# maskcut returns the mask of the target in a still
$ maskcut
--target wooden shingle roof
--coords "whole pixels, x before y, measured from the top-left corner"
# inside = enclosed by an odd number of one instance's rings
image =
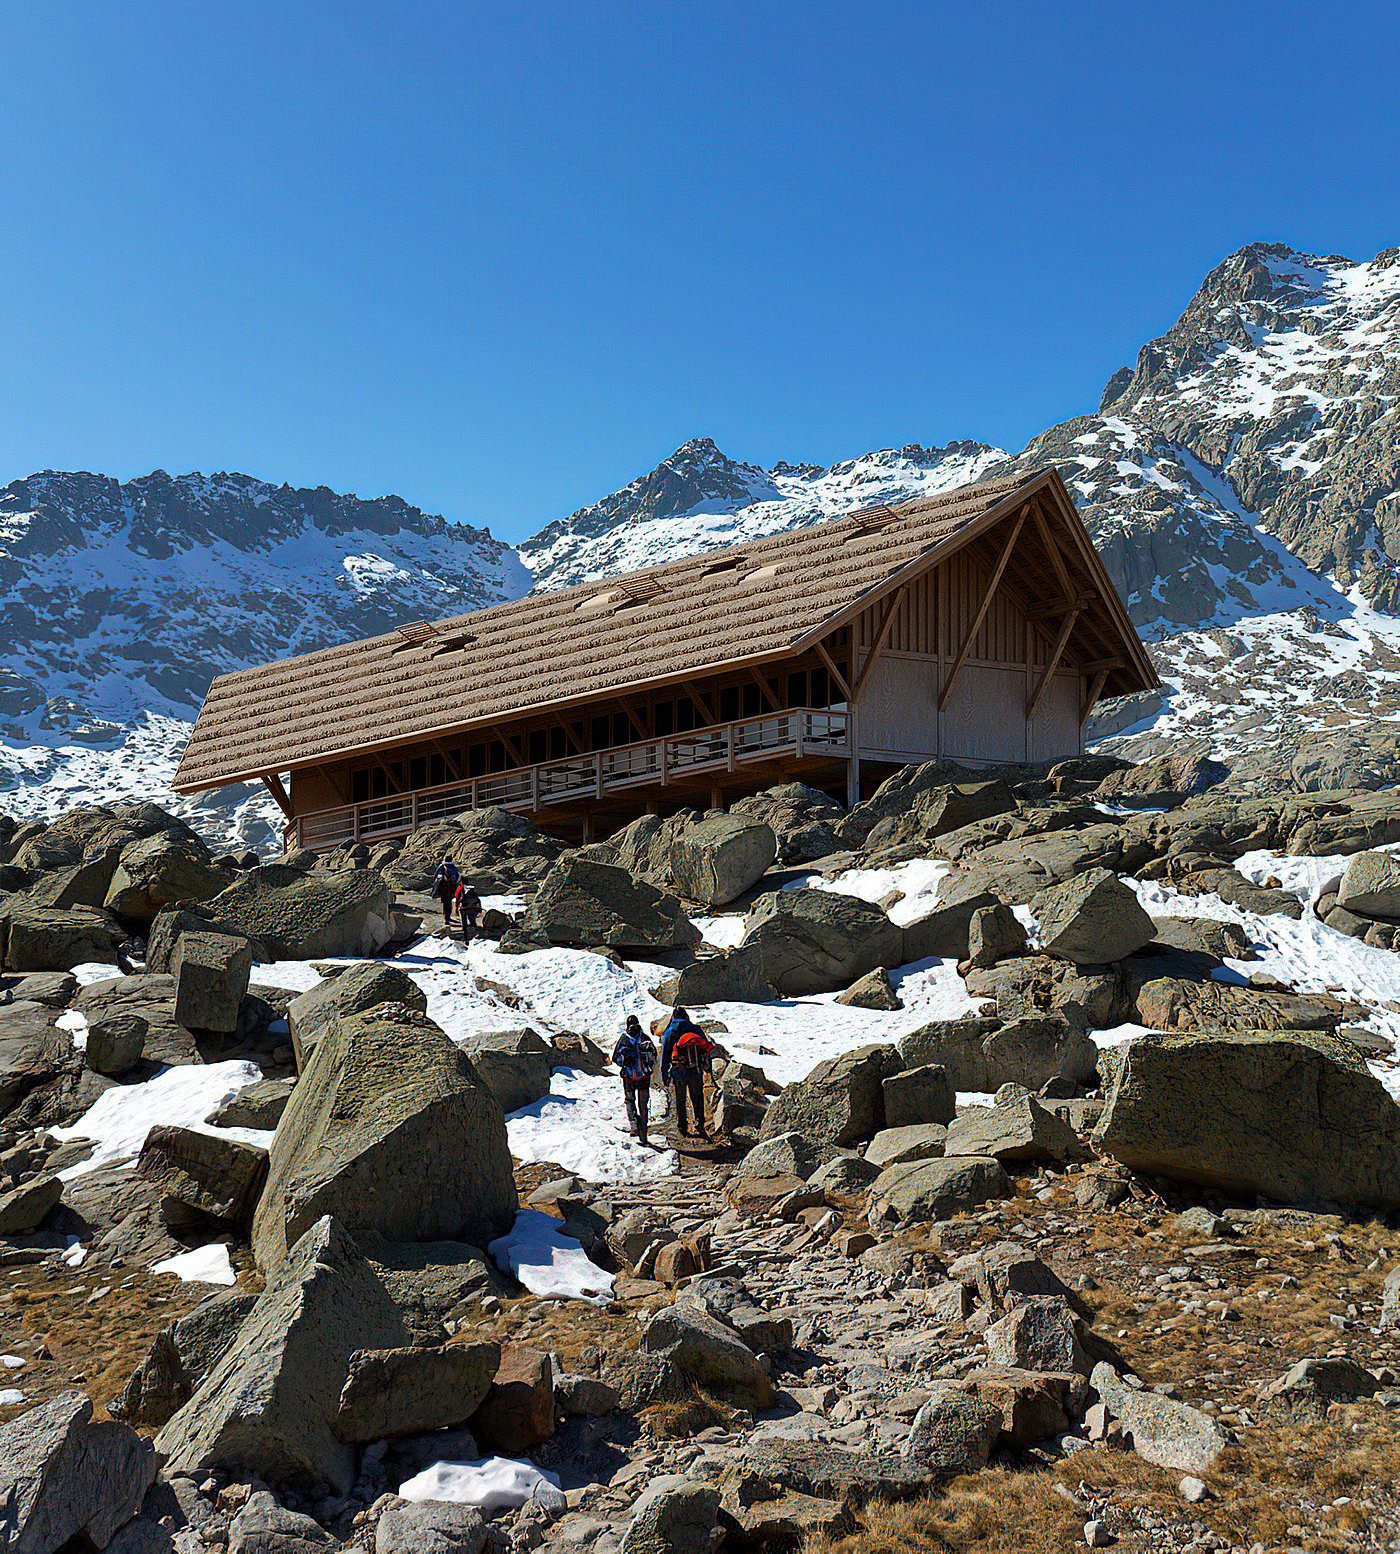
[[[972,485],[934,498],[867,510],[781,535],[556,592],[542,593],[435,623],[409,622],[392,633],[221,676],[212,683],[171,786],[187,794],[352,754],[500,723],[522,714],[789,655],[896,585],[903,572],[933,562],[1011,511],[1037,488],[1053,485],[1072,515],[1074,509],[1054,470],[1035,475]],[[1152,670],[1115,593],[1112,600],[1153,684]]]

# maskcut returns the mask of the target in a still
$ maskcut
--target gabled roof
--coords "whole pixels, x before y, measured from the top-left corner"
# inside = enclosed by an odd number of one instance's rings
[[[499,724],[525,713],[586,703],[613,694],[792,655],[807,647],[915,575],[1015,515],[1034,497],[1063,531],[1077,577],[1091,575],[1096,594],[1092,643],[1109,640],[1123,667],[1112,671],[1106,694],[1154,685],[1155,673],[1057,472],[1045,469],[1034,475],[971,485],[938,497],[869,509],[781,535],[556,592],[538,594],[435,623],[409,622],[392,633],[218,677],[209,690],[171,786],[186,794],[363,752]],[[1039,598],[1062,591],[1047,564]]]

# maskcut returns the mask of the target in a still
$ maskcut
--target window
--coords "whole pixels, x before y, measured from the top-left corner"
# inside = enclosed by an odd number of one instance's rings
[[[471,745],[468,752],[468,775],[474,777],[485,774],[487,770],[487,749],[484,743]]]
[[[728,687],[720,691],[719,704],[719,721],[724,722],[730,722],[739,718],[740,696],[738,687]]]
[[[427,757],[414,757],[409,760],[409,787],[415,790],[427,787]]]
[[[757,685],[751,683],[742,687],[742,715],[746,718],[755,717],[762,711],[760,692]]]
[[[652,717],[652,726],[655,733],[659,736],[670,735],[675,729],[675,708],[671,701],[656,703],[653,708]]]
[[[542,762],[547,758],[546,739],[546,733],[542,730],[531,731],[528,737],[528,764],[536,764]]]
[[[351,802],[358,803],[366,801],[370,796],[370,774],[368,770],[356,770],[351,777]]]
[[[609,741],[609,719],[605,716],[598,716],[591,719],[591,748],[595,750],[607,748]]]
[[[807,698],[807,676],[805,671],[789,673],[787,680],[787,706],[792,707],[800,707],[808,705]]]
[[[733,572],[748,565],[748,556],[742,553],[730,556],[718,558],[704,567],[700,575],[701,579]]]
[[[549,759],[562,759],[567,753],[567,742],[563,728],[555,727],[549,731]]]

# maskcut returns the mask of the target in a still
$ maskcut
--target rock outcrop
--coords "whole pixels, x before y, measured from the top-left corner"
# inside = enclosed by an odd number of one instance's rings
[[[1104,1114],[1093,1135],[1097,1148],[1134,1169],[1289,1204],[1332,1204],[1356,1211],[1400,1209],[1400,1109],[1350,1046],[1317,1033],[1238,1031],[1192,1036],[1148,1036],[1130,1043],[1111,1068]]]
[[[334,1215],[356,1239],[396,1241],[462,1240],[482,1245],[509,1229],[517,1207],[502,1109],[470,1063],[434,1023],[418,1011],[392,1004],[337,1019],[322,1037],[279,1122],[270,1151],[268,1179],[254,1220],[253,1241],[259,1264],[272,1275],[291,1246],[323,1216]]]

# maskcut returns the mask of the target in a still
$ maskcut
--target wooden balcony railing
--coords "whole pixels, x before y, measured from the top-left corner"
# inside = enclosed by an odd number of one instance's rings
[[[575,801],[595,800],[632,788],[665,785],[673,779],[736,770],[744,764],[788,753],[797,756],[850,756],[848,713],[821,709],[793,708],[739,721],[638,742],[298,816],[283,830],[286,844],[326,850],[350,841],[377,841],[405,836],[422,827],[476,809],[498,806],[521,813]]]

